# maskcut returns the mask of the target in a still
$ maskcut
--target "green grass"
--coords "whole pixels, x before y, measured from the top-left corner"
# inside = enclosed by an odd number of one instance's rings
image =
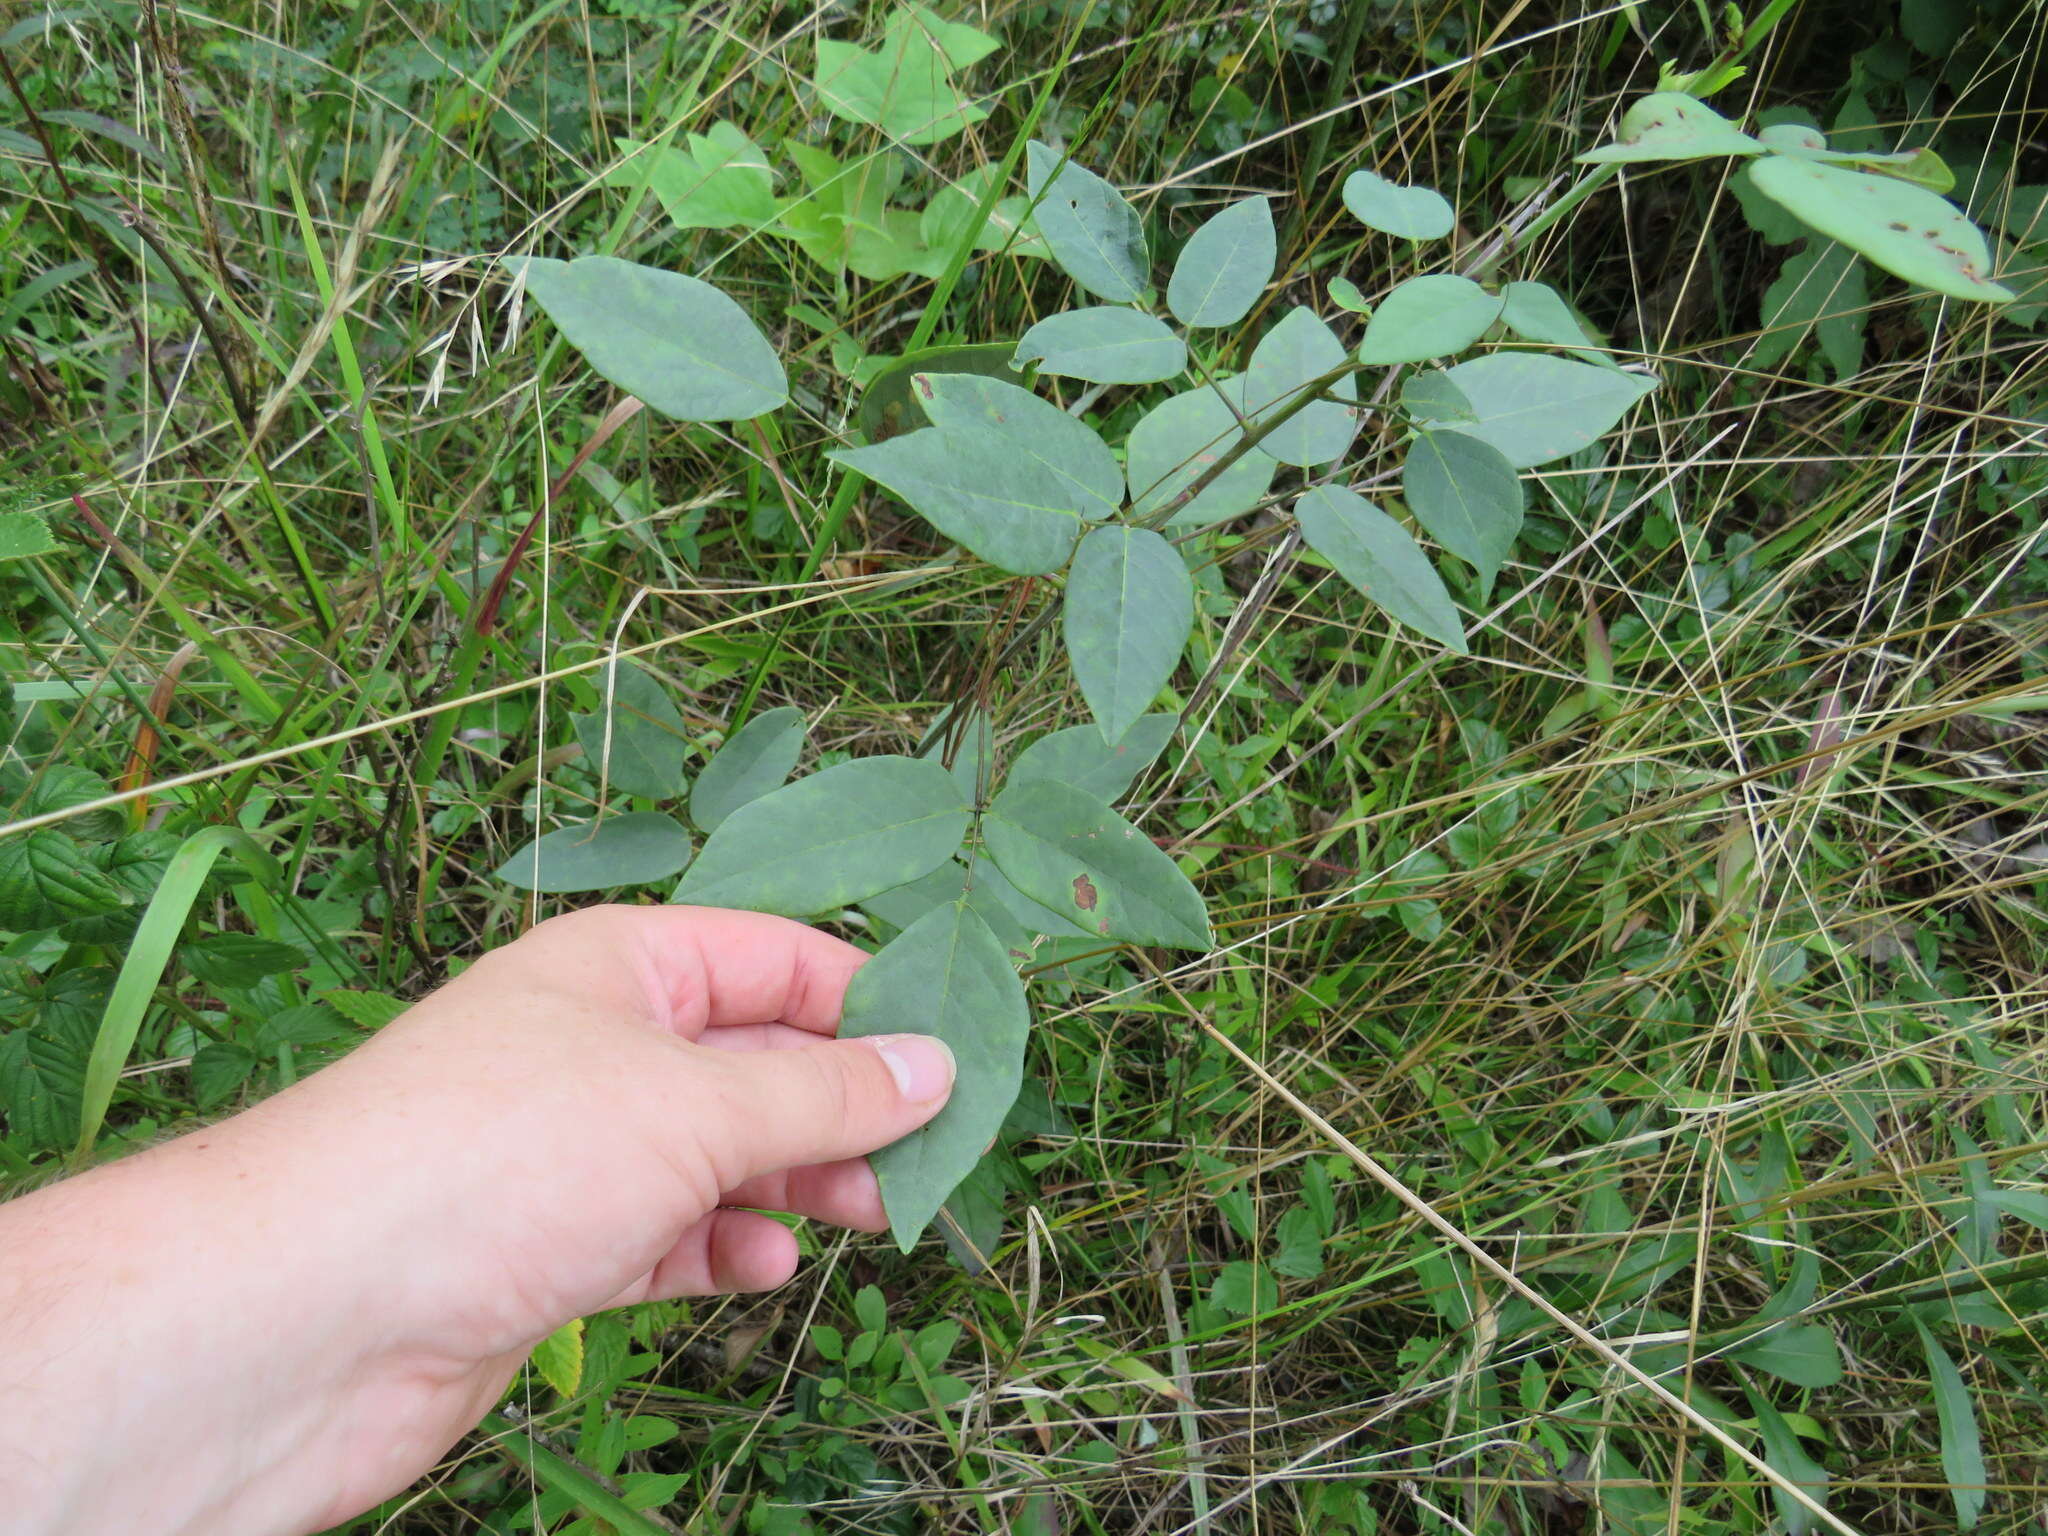
[[[986,1270],[827,1233],[788,1292],[599,1321],[573,1402],[537,1377],[418,1494],[357,1529],[455,1533],[579,1527],[576,1489],[663,1491],[650,1529],[766,1532],[1767,1531],[1787,1517],[1735,1444],[1796,1479],[1818,1462],[1833,1516],[1869,1533],[1956,1529],[1958,1424],[1974,1424],[1989,1486],[1978,1530],[2037,1530],[2048,1270],[2043,1021],[2047,400],[2039,329],[1873,277],[1846,377],[1802,323],[1789,350],[1763,330],[1784,249],[1753,233],[1716,168],[1634,171],[1496,255],[1485,276],[1550,281],[1664,383],[1609,451],[1533,473],[1530,525],[1462,659],[1422,647],[1258,522],[1209,569],[1179,698],[1191,720],[1133,802],[1203,886],[1219,946],[1200,958],[1131,951],[1044,975],[1030,1067],[1046,1092],[1005,1160],[1006,1222]],[[901,149],[806,102],[815,36],[873,37],[884,19],[742,5],[165,8],[166,37],[93,0],[0,40],[13,77],[0,147],[0,497],[50,519],[60,550],[0,567],[0,667],[15,687],[1,851],[42,815],[145,902],[171,850],[204,825],[242,825],[284,874],[204,889],[117,1086],[104,1146],[138,1140],[290,1082],[462,963],[565,905],[489,878],[534,832],[589,814],[599,791],[570,731],[616,642],[670,685],[699,765],[743,709],[801,706],[824,752],[910,751],[948,703],[987,705],[1003,752],[1083,716],[1042,623],[1051,592],[944,550],[896,503],[826,472],[872,367],[912,342],[1011,339],[1069,295],[1045,262],[978,257],[953,286],[835,274],[779,238],[674,229],[611,146],[735,120],[787,175],[786,142],[903,158],[903,203],[1008,153],[1028,112],[1134,197],[1166,251],[1232,192],[1276,193],[1283,271],[1261,313],[1320,299],[1332,274],[1380,291],[1411,259],[1344,216],[1335,189],[1359,165],[1442,188],[1460,207],[1454,266],[1532,223],[1624,102],[1717,49],[1689,5],[1575,15],[1472,4],[1336,7],[998,6],[967,16],[1006,44],[969,74],[992,115],[958,139]],[[1987,226],[2042,184],[2039,10],[1983,4],[1940,49],[1940,8],[1809,4],[1764,35],[1723,111],[1786,104],[1946,154]],[[492,254],[608,251],[713,277],[776,338],[795,403],[756,427],[606,419],[615,399],[530,312],[515,332]],[[5,930],[0,1161],[24,1184],[55,1169],[77,1135],[79,1081],[133,925]],[[1473,1245],[1606,1346],[1578,1341],[1474,1255]],[[490,581],[536,512],[544,514],[484,633]],[[1091,407],[1116,442],[1147,397],[1117,388]],[[148,797],[83,813],[136,762]],[[1633,1383],[1635,1370],[1690,1398],[1705,1428]]]

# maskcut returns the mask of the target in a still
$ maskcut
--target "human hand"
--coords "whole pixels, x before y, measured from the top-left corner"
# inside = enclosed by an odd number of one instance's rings
[[[233,1119],[0,1208],[0,1379],[0,1459],[0,1504],[29,1531],[135,1530],[276,1536],[332,1526],[416,1481],[498,1399],[533,1345],[573,1317],[634,1301],[776,1287],[795,1271],[797,1241],[765,1208],[871,1231],[886,1224],[866,1154],[925,1123],[951,1092],[952,1057],[939,1042],[919,1035],[832,1041],[846,985],[866,955],[804,925],[755,914],[677,907],[610,907],[558,917],[487,957],[341,1061]]]

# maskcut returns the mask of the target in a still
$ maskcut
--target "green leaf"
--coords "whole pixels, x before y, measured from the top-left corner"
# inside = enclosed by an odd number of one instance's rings
[[[1276,233],[1267,197],[1254,195],[1232,203],[1208,219],[1189,240],[1178,257],[1167,290],[1167,306],[1183,324],[1193,327],[1221,327],[1233,324],[1248,314],[1274,273],[1277,257]]]
[[[389,994],[367,990],[334,989],[321,994],[321,1000],[361,1030],[373,1030],[381,1028],[402,1014],[409,1005],[405,1001]]]
[[[114,788],[99,774],[76,763],[47,762],[30,782],[17,814],[25,816],[38,816],[56,811],[72,809],[111,797]],[[126,808],[118,805],[67,817],[63,831],[85,839],[118,837],[129,823]]]
[[[1509,329],[1526,341],[1573,350],[1583,359],[1604,366],[1615,366],[1588,332],[1569,304],[1550,285],[1532,281],[1511,281],[1503,286],[1501,319]]]
[[[1001,164],[993,162],[975,169],[935,193],[919,217],[919,237],[924,245],[948,258],[966,236],[970,224],[974,227],[973,248],[980,252],[1001,251],[1012,256],[1051,259],[1044,240],[1030,220],[1028,198],[1019,195],[999,198],[983,219],[980,205],[990,182],[1001,174]]]
[[[1247,1317],[1272,1311],[1279,1303],[1278,1284],[1264,1265],[1246,1261],[1234,1261],[1225,1265],[1209,1291],[1209,1301],[1235,1317]]]
[[[983,824],[983,837],[998,868],[1026,895],[1089,932],[1130,942],[1204,950],[1211,943],[1207,915],[1201,896],[1174,862],[1137,828],[1081,790],[1052,780],[1036,778],[1010,784],[996,797]]]
[[[1019,454],[1009,434],[990,427],[967,426],[950,428],[933,427],[860,448],[835,451],[827,456],[886,486],[944,534],[1001,569],[1025,575],[1050,573],[1065,564],[1083,528],[1073,484],[1034,458]]]
[[[2032,1190],[2010,1189],[1992,1189],[1979,1197],[1983,1202],[2017,1217],[2037,1230],[2048,1231],[2048,1195]]]
[[[1801,251],[1789,258],[1763,297],[1763,326],[1746,362],[1752,368],[1767,370],[1792,353],[1812,329],[1837,381],[1861,371],[1868,311],[1868,293],[1864,263],[1851,249],[1836,242],[1815,237],[1806,241]]]
[[[252,1075],[257,1064],[254,1053],[242,1045],[230,1043],[212,1043],[201,1048],[193,1057],[190,1070],[196,1105],[203,1111],[215,1108],[228,1101]]]
[[[1112,745],[1096,725],[1082,725],[1051,732],[1033,741],[1017,758],[1010,768],[1010,781],[1018,784],[1033,776],[1064,783],[1107,804],[1117,801],[1164,749],[1181,719],[1177,714],[1163,713],[1142,716]]]
[[[950,81],[951,73],[996,47],[996,40],[967,26],[942,21],[921,7],[904,6],[891,15],[879,47],[875,51],[821,38],[817,45],[817,65],[813,83],[826,110],[843,119],[879,127],[893,139],[911,146],[931,144],[955,135],[986,116],[985,111],[966,100]]]
[[[1248,417],[1255,425],[1273,419],[1305,386],[1343,366],[1347,360],[1343,346],[1329,327],[1304,306],[1295,308],[1262,337],[1249,362],[1244,389]],[[1320,400],[1303,408],[1261,440],[1258,448],[1287,464],[1308,467],[1332,461],[1346,452],[1357,430],[1359,413],[1355,405]],[[1327,388],[1340,401],[1356,401],[1355,380],[1348,374]]]
[[[1658,387],[1653,379],[1544,354],[1500,351],[1446,369],[1446,378],[1470,404],[1474,420],[1444,419],[1440,426],[1469,434],[1496,447],[1516,469],[1533,467],[1579,451],[1612,429],[1631,406]]]
[[[294,946],[244,934],[225,933],[208,936],[180,947],[179,958],[193,977],[208,988],[250,988],[267,976],[290,973],[305,964],[306,956]]]
[[[20,933],[54,925],[68,918],[105,912],[133,905],[134,898],[121,884],[95,865],[72,839],[54,828],[46,827],[0,841],[0,928]]]
[[[1988,1479],[1978,1424],[1967,1383],[1944,1348],[1922,1322],[1914,1321],[1927,1361],[1940,1429],[1942,1465],[1960,1529],[1967,1531],[1975,1529],[1987,1499]]]
[[[1237,445],[1244,434],[1239,418],[1243,406],[1244,381],[1241,377],[1171,395],[1137,421],[1126,442],[1126,475],[1130,486],[1133,517],[1145,518],[1175,504],[1202,475]],[[1276,460],[1262,452],[1245,452],[1194,498],[1174,508],[1168,526],[1189,529],[1234,518],[1255,508],[1267,494],[1277,469]]]
[[[1830,1476],[1825,1469],[1807,1455],[1790,1423],[1760,1394],[1751,1388],[1745,1390],[1762,1439],[1764,1461],[1775,1471],[1802,1488],[1817,1501],[1825,1501]],[[1803,1536],[1812,1529],[1814,1516],[1805,1505],[1774,1484],[1771,1493],[1787,1536]]]
[[[1827,149],[1825,136],[1808,122],[1782,121],[1760,129],[1758,137],[1764,145],[1779,154],[1820,163],[1835,164],[1905,180],[1939,194],[1949,193],[1955,186],[1954,173],[1934,150],[1924,147],[1888,154]]]
[[[987,860],[976,859],[972,869],[957,856],[921,879],[866,898],[860,904],[863,911],[898,930],[907,930],[938,907],[962,901],[984,921],[1005,951],[1018,961],[1030,958],[1032,933],[1039,930],[1021,921],[1008,902],[1001,900],[987,877],[997,874]],[[1055,915],[1046,912],[1043,916],[1057,922]]]
[[[656,812],[636,812],[558,828],[525,845],[496,871],[496,877],[520,889],[552,894],[584,892],[645,883],[672,876],[690,861],[692,845],[687,831],[672,817]]]
[[[1138,310],[1114,306],[1095,306],[1053,314],[1031,326],[1019,343],[1012,364],[1021,367],[1036,360],[1044,372],[1104,383],[1145,383],[1173,377],[1186,369],[1186,346],[1160,319]]]
[[[0,1036],[0,1108],[6,1111],[10,1133],[38,1150],[57,1150],[77,1137],[84,1076],[91,1045],[91,1028],[68,1028],[46,1016],[30,1027],[15,1026]]]
[[[806,719],[801,709],[785,706],[757,715],[722,745],[698,777],[690,799],[691,819],[707,834],[715,831],[734,811],[781,786],[795,768],[806,741]]]
[[[1400,238],[1415,240],[1437,239],[1449,234],[1456,221],[1451,204],[1435,191],[1424,187],[1398,185],[1364,169],[1349,175],[1342,187],[1342,199],[1348,210],[1366,226]]]
[[[2012,298],[2011,291],[1990,280],[1991,256],[1984,236],[1959,209],[1932,191],[1889,176],[1873,175],[1775,154],[1750,166],[1752,185],[1809,226],[1855,250],[1894,275],[1934,291],[1969,300],[2000,301]]]
[[[1067,583],[1064,607],[1064,633],[1075,679],[1097,720],[1106,743],[1119,741],[1159,694],[1176,667],[1193,623],[1193,583],[1182,557],[1158,532],[1118,525],[1094,529],[1080,542]]]
[[[778,202],[778,230],[831,273],[846,269],[874,281],[884,281],[924,267],[934,276],[945,257],[924,249],[918,241],[918,215],[890,205],[888,199],[904,178],[905,166],[899,156],[871,156],[847,163],[816,147],[792,141],[783,146],[798,170],[806,189],[803,195]]]
[[[1442,423],[1457,421],[1477,422],[1476,410],[1443,370],[1431,369],[1411,373],[1401,382],[1400,399],[1403,410],[1415,421]]]
[[[672,899],[677,902],[748,909],[799,917],[853,904],[926,875],[943,864],[959,845],[970,821],[970,805],[954,778],[936,760],[878,755],[839,764],[738,807],[721,822]]]
[[[574,1397],[580,1385],[584,1366],[584,1321],[580,1318],[571,1320],[535,1345],[529,1364],[556,1393],[565,1398]]]
[[[1339,575],[1392,617],[1463,654],[1469,650],[1458,612],[1436,571],[1410,535],[1391,517],[1348,489],[1325,484],[1305,493],[1294,508],[1305,541],[1334,567]]]
[[[604,177],[607,184],[631,189],[640,185],[643,178],[677,229],[763,228],[775,221],[777,209],[773,188],[773,172],[764,152],[733,122],[719,120],[703,134],[687,133],[684,148],[668,145],[649,146],[625,137],[615,141],[625,159]]]
[[[1022,893],[988,857],[976,856],[970,867],[969,903],[1008,944],[1006,927],[1022,931],[1028,937],[1034,935],[1093,940],[1096,936]],[[998,921],[990,909],[999,909],[1007,921]],[[1099,737],[1092,726],[1079,728],[1093,732]]]
[[[1083,289],[1114,304],[1141,300],[1149,281],[1149,255],[1141,221],[1132,206],[1108,183],[1039,141],[1027,144],[1027,181],[1034,204],[1034,218],[1057,264]]]
[[[1756,155],[1764,152],[1762,143],[1695,98],[1676,92],[1658,92],[1640,99],[1622,116],[1615,143],[1577,156],[1580,164],[1629,163],[1685,160],[1724,155]]]
[[[1435,540],[1471,564],[1479,574],[1483,593],[1489,593],[1500,566],[1511,551],[1523,521],[1523,492],[1517,473],[1500,452],[1481,440],[1459,432],[1419,431],[1402,467],[1403,495],[1413,516]]]
[[[1276,1273],[1292,1278],[1313,1279],[1321,1274],[1325,1266],[1323,1251],[1323,1234],[1316,1217],[1307,1207],[1297,1205],[1283,1214],[1275,1231],[1278,1248],[1270,1266]]]
[[[1803,1387],[1816,1388],[1834,1385],[1841,1380],[1843,1373],[1838,1346],[1830,1329],[1821,1323],[1776,1327],[1755,1342],[1730,1352],[1732,1359]]]
[[[1369,316],[1372,307],[1356,284],[1347,278],[1339,275],[1330,277],[1327,288],[1331,300],[1340,307],[1351,312]]]
[[[725,421],[751,419],[784,404],[788,397],[786,377],[772,347],[740,306],[716,288],[691,276],[594,254],[567,262],[537,257],[508,259],[508,268],[524,276],[527,291],[598,374],[658,412],[679,420]]]
[[[839,1033],[842,1039],[903,1032],[907,1028],[939,1037],[954,1051],[958,1070],[952,1095],[933,1121],[870,1156],[894,1237],[906,1254],[993,1140],[1019,1091],[1030,1018],[1024,990],[1004,949],[984,921],[964,902],[953,902],[927,913],[862,966],[847,989]]]
[[[56,551],[61,547],[41,515],[27,511],[0,512],[0,561],[35,557]]]
[[[252,1043],[259,1053],[274,1053],[280,1046],[317,1047],[350,1037],[348,1022],[333,1008],[319,1004],[301,1004],[268,1014],[259,1021]]]
[[[1412,278],[1396,286],[1371,314],[1358,354],[1361,363],[1383,365],[1420,361],[1460,351],[1478,340],[1501,315],[1504,301],[1469,279],[1452,275],[1430,275]]]
[[[913,384],[916,375],[976,375],[1021,386],[1025,376],[1010,365],[1015,345],[1007,343],[919,348],[891,361],[869,381],[862,393],[858,416],[862,435],[872,444],[934,424]]]
[[[679,796],[685,788],[684,764],[689,750],[684,723],[664,686],[634,662],[605,667],[596,680],[601,700],[610,693],[610,714],[575,715],[571,720],[585,759],[615,791],[658,800]]]
[[[1033,460],[1069,487],[1073,505],[1084,521],[1095,522],[1115,517],[1123,503],[1124,475],[1113,454],[1096,433],[1083,422],[1030,391],[993,378],[940,372],[919,374],[914,387],[930,420],[941,428],[984,427],[1001,433],[1018,452]]]

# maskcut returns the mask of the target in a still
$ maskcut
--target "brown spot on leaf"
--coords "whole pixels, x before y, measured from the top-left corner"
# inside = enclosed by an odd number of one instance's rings
[[[916,375],[913,381],[921,394],[928,399],[935,398],[935,393],[929,378],[923,375]]]
[[[1086,911],[1095,909],[1098,903],[1099,895],[1096,888],[1085,874],[1076,875],[1073,884],[1074,901],[1079,909]]]

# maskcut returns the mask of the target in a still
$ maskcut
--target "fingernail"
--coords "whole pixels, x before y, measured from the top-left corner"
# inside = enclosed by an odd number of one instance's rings
[[[941,1097],[949,1091],[955,1076],[955,1060],[949,1046],[935,1037],[916,1035],[877,1037],[874,1043],[903,1097],[909,1102],[920,1103]]]

